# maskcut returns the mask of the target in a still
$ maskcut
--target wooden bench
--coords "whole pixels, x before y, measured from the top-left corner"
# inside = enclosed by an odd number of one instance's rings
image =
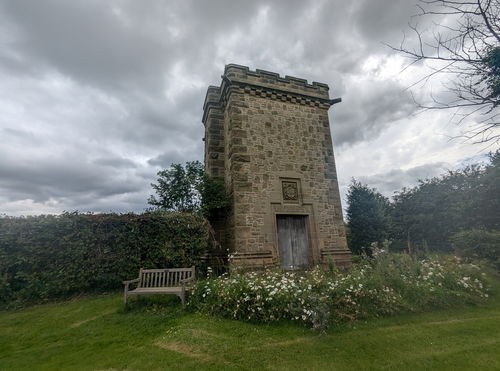
[[[181,298],[183,306],[185,303],[185,292],[190,288],[190,284],[194,283],[195,277],[195,266],[188,268],[154,269],[140,269],[139,278],[122,282],[125,286],[124,291],[124,303],[127,305],[128,297],[134,295],[165,294],[174,294]],[[136,283],[137,287],[132,290],[129,289],[129,285],[133,284]]]

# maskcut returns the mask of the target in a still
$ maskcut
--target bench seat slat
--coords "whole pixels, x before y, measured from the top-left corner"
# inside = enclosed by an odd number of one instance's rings
[[[129,291],[128,292],[129,295],[133,294],[137,294],[158,293],[175,293],[179,292],[182,288],[181,286],[177,287],[156,287],[144,288],[136,289]]]

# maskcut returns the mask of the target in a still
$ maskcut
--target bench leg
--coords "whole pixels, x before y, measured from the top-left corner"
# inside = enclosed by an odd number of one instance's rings
[[[180,296],[181,300],[183,306],[185,306],[185,289],[186,288],[182,287]]]

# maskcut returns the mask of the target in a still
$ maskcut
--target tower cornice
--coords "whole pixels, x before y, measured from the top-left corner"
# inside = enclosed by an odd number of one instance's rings
[[[341,102],[341,98],[329,99],[329,85],[317,82],[308,83],[307,80],[286,75],[287,76],[283,77],[276,73],[258,69],[254,72],[247,67],[235,64],[227,64],[225,68],[220,87],[210,86],[205,97],[204,106],[203,123],[212,107],[223,109],[231,93],[235,91],[274,100],[279,100],[296,104],[306,105],[319,107],[325,109],[329,109],[331,105]]]

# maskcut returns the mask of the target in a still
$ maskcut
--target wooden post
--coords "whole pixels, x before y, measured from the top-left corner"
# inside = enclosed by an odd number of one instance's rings
[[[181,301],[183,306],[185,306],[185,289],[184,282],[181,289]]]
[[[128,299],[128,284],[125,285],[124,296],[124,303],[126,306]]]

